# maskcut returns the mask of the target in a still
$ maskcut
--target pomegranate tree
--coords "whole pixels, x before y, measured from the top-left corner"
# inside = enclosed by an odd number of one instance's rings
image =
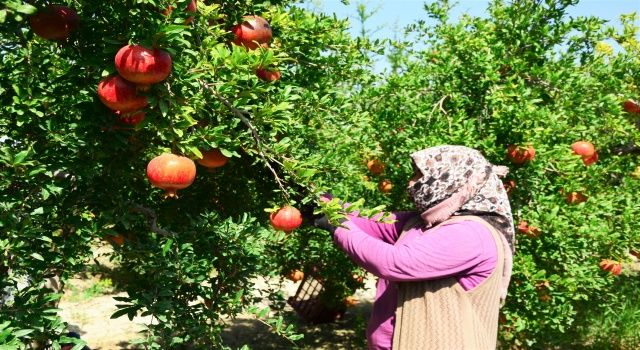
[[[147,166],[147,176],[152,185],[165,190],[165,197],[177,197],[177,190],[183,189],[191,185],[195,179],[196,171],[195,163],[189,158],[169,153],[165,153],[152,159]]]
[[[115,57],[115,66],[118,72],[124,79],[137,84],[148,85],[158,83],[167,78],[171,71],[172,63],[171,56],[166,52],[157,48],[151,49],[138,45],[128,45],[121,48],[117,53]]]
[[[99,82],[97,91],[99,98],[106,106],[115,111],[119,111],[121,113],[133,112],[141,109],[148,105],[148,101],[146,97],[137,94],[136,85],[128,81],[117,75],[113,75],[104,78]]]

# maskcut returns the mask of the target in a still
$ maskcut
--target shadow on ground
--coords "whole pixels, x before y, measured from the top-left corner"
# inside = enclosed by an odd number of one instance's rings
[[[252,350],[282,349],[329,350],[345,350],[366,349],[366,341],[365,332],[372,306],[371,302],[361,302],[357,306],[349,308],[342,319],[332,323],[320,324],[316,325],[303,323],[292,310],[286,316],[298,323],[297,328],[300,333],[304,334],[304,338],[293,343],[269,330],[269,326],[255,319],[245,318],[239,318],[232,321],[222,334],[223,344],[237,350],[247,344]]]

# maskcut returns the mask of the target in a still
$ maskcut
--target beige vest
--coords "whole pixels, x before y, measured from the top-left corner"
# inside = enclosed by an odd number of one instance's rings
[[[497,246],[498,258],[494,271],[476,287],[468,291],[464,290],[454,277],[423,281],[398,283],[398,302],[396,312],[396,321],[394,329],[393,350],[496,350],[501,289],[501,281],[504,265],[504,247],[498,232],[486,221],[474,216],[457,216],[440,224],[469,220],[481,222],[491,231]]]

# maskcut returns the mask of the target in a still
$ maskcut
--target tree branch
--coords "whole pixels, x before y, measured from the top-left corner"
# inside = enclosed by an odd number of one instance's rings
[[[147,219],[149,225],[152,231],[158,234],[165,236],[176,236],[177,234],[171,231],[163,229],[157,225],[157,221],[158,217],[155,211],[149,208],[136,204],[129,209],[134,212],[142,213]]]
[[[640,154],[640,146],[637,145],[633,142],[629,142],[627,145],[616,147],[611,150],[612,153],[617,155],[634,154]]]
[[[213,96],[217,99],[249,128],[251,134],[257,145],[258,153],[268,168],[273,174],[278,185],[282,191],[286,199],[289,200],[289,197],[284,185],[278,174],[269,161],[263,150],[264,148],[262,140],[259,135],[256,128],[253,125],[248,117],[252,115],[247,111],[234,107],[230,101],[222,96],[209,85],[203,82],[203,87],[212,92]]]

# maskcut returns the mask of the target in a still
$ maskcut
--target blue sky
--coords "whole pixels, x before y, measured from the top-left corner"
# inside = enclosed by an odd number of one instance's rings
[[[393,38],[394,27],[399,29],[419,19],[427,19],[423,7],[425,1],[419,0],[351,0],[348,6],[343,5],[339,0],[307,0],[305,7],[321,9],[322,12],[330,14],[334,13],[341,18],[350,18],[352,22],[352,33],[357,34],[360,30],[360,26],[357,20],[357,13],[356,8],[358,3],[365,3],[369,9],[379,9],[367,25],[369,30],[378,29],[372,36],[376,38]],[[570,8],[569,12],[570,16],[578,16],[595,15],[604,19],[610,20],[612,24],[619,24],[619,15],[633,12],[640,12],[640,0],[582,0],[578,5]],[[463,12],[478,16],[483,16],[489,0],[458,0],[457,4],[452,13],[452,18],[458,18]]]
[[[344,5],[338,0],[305,0],[303,7],[329,14],[334,14],[339,18],[349,18],[351,22],[351,32],[354,36],[359,35],[361,28],[357,14],[357,4],[364,3],[369,10],[378,9],[375,13],[366,23],[366,30],[370,32],[370,38],[393,38],[401,35],[403,27],[420,19],[426,20],[427,18],[424,8],[425,1],[421,0],[350,0],[350,5]],[[635,12],[640,14],[640,0],[582,0],[579,4],[570,8],[568,12],[571,17],[584,16],[595,16],[607,20],[616,27],[620,27],[619,15]],[[451,14],[451,19],[456,19],[465,12],[475,16],[484,16],[489,0],[457,0]],[[388,63],[384,57],[376,60],[375,70],[379,72],[389,67]],[[617,45],[611,42],[615,49]]]

